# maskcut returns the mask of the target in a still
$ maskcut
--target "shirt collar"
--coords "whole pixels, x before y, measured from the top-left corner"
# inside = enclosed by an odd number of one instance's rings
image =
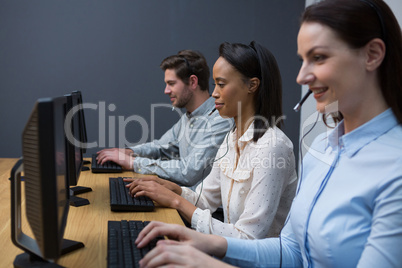
[[[252,140],[253,139],[254,129],[254,120],[249,126],[248,128],[242,136],[240,137],[239,142],[244,142],[246,143]],[[237,127],[232,133],[232,141],[235,142],[236,140],[236,134],[238,130]]]
[[[372,119],[361,126],[346,134],[344,134],[344,124],[343,120],[334,130],[329,136],[328,141],[328,145],[334,149],[339,145],[344,148],[345,152],[348,157],[351,157],[357,153],[358,151],[371,142],[384,134],[394,127],[398,125],[398,121],[390,108],[385,111]]]
[[[190,118],[200,116],[207,115],[211,112],[214,107],[215,99],[212,97],[209,98],[195,110],[192,113],[186,112],[187,117]]]

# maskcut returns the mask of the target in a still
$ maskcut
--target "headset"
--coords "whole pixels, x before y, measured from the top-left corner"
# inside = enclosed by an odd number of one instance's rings
[[[207,167],[211,166],[212,168],[213,163],[214,163],[218,161],[227,155],[229,149],[228,142],[228,136],[230,132],[234,130],[235,126],[234,122],[233,125],[226,135],[224,140],[226,140],[226,152],[220,157],[216,159],[214,159],[208,162],[208,163],[204,168],[202,172],[202,176],[201,185],[200,192],[199,192],[197,200],[194,205],[197,206],[198,203],[203,189],[203,182],[205,178],[204,175],[204,173]],[[215,108],[210,112],[209,116],[217,109]]]
[[[317,116],[315,122],[311,128],[304,134],[300,140],[299,145],[299,150],[300,168],[300,173],[297,191],[295,195],[296,197],[301,187],[303,171],[303,164],[301,160],[302,158],[302,144],[305,137],[313,130],[316,125],[318,121],[319,115],[320,113],[317,112]],[[306,100],[310,95],[313,91],[309,90],[308,91],[303,97],[296,105],[294,108],[294,111],[297,112],[301,109],[301,107]],[[281,235],[279,235],[280,249],[280,263],[279,267],[282,268],[282,246]],[[289,214],[286,219],[284,225],[285,226],[290,218],[290,214]]]

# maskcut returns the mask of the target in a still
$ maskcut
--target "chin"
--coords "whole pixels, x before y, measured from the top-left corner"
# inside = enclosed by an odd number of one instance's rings
[[[329,103],[327,102],[317,102],[316,107],[316,109],[318,112],[327,114],[337,112],[339,111],[338,102],[339,101],[333,101]]]
[[[222,118],[229,118],[229,117],[226,113],[221,110],[223,109],[217,111],[219,112],[219,113]]]

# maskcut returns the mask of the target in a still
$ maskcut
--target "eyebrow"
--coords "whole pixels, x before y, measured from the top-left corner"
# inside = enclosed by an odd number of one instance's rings
[[[315,46],[313,47],[307,51],[306,56],[309,57],[314,51],[315,50],[318,48],[328,48],[328,46]],[[302,56],[298,53],[296,54],[300,57]]]

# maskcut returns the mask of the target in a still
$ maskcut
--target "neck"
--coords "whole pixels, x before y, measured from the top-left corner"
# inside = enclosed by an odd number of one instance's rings
[[[377,107],[377,109],[372,109],[369,113],[367,112],[362,112],[360,111],[356,114],[352,116],[346,115],[344,115],[344,122],[345,134],[350,132],[364,124],[383,112],[389,107],[385,105],[381,106],[383,107]]]
[[[185,108],[186,108],[187,112],[191,113],[194,111],[204,103],[210,96],[208,91],[203,91],[199,90],[193,94],[193,98],[188,102]]]
[[[233,118],[236,126],[237,132],[237,140],[244,134],[253,121],[254,120],[255,110],[252,106],[245,107],[241,107],[239,102],[238,112],[239,110],[239,115]]]
[[[349,111],[342,112],[344,117],[344,121],[345,133],[350,132],[369,121],[389,108],[385,100],[382,95],[381,91],[379,87],[375,87],[371,90],[367,89],[367,94],[359,97],[363,99],[359,103],[359,105],[353,106],[353,109],[349,109]]]

